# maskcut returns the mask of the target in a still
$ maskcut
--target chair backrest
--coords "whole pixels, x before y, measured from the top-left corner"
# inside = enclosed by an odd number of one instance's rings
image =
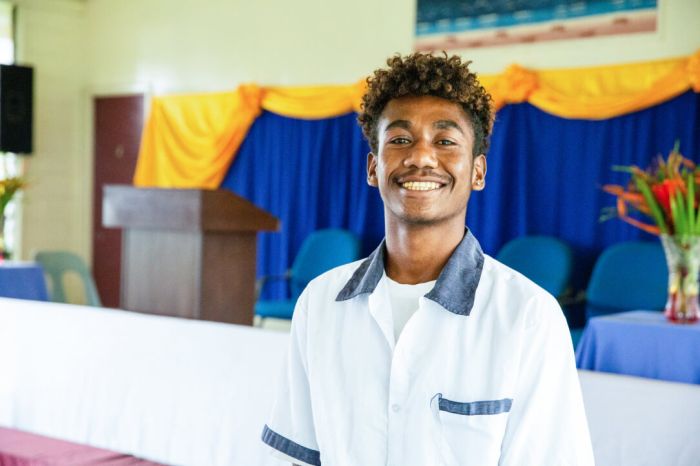
[[[91,306],[101,306],[101,302],[93,279],[84,261],[77,255],[68,251],[42,251],[35,254],[35,259],[42,267],[49,278],[51,300],[55,302],[68,302],[63,282],[64,274],[71,272],[77,273],[84,287],[86,303]]]
[[[568,286],[572,270],[573,256],[571,249],[566,243],[554,237],[546,236],[524,236],[513,240],[504,245],[497,255],[497,260],[521,273],[556,297],[560,296]]]
[[[293,263],[291,270],[290,286],[292,299],[296,299],[311,280],[321,274],[337,266],[359,259],[360,249],[360,241],[354,234],[346,230],[338,229],[326,229],[313,232],[303,243]]]
[[[668,271],[662,246],[659,242],[630,241],[617,244],[605,249],[595,263],[586,293],[588,316],[592,316],[638,309],[660,310],[664,307],[667,297]]]

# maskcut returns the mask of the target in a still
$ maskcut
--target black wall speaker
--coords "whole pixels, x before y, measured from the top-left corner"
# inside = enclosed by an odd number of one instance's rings
[[[27,154],[32,153],[33,99],[33,68],[13,65],[0,65],[0,151]]]

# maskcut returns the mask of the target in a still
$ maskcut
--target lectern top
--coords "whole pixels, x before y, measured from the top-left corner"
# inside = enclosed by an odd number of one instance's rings
[[[105,185],[103,197],[103,226],[108,227],[168,230],[203,231],[277,231],[280,227],[280,221],[269,213],[259,208],[247,200],[227,190],[141,188],[125,185]]]

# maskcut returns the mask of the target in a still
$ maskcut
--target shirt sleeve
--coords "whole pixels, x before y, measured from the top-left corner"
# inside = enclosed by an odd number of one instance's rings
[[[500,466],[516,466],[527,464],[546,466],[594,466],[594,459],[572,344],[565,318],[556,300],[548,295],[541,295],[534,298],[527,311],[518,380],[502,446]]]
[[[306,347],[307,295],[305,291],[299,298],[293,315],[289,350],[278,385],[278,394],[269,421],[263,428],[262,441],[271,448],[272,453],[279,458],[301,465],[320,466],[320,452],[317,444],[313,419],[307,368]]]

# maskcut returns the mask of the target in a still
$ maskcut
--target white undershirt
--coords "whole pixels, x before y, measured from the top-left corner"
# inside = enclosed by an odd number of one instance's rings
[[[405,325],[418,308],[419,304],[419,298],[428,293],[435,285],[436,281],[432,281],[418,284],[401,284],[392,280],[386,276],[388,286],[389,298],[392,310],[393,323],[395,340],[398,341],[399,336]]]

